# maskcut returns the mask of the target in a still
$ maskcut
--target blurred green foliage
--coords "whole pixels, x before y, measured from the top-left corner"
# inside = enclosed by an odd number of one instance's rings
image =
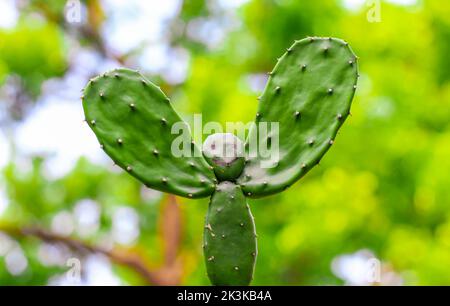
[[[23,20],[16,27],[11,30],[0,30],[0,81],[3,80],[7,73],[14,74],[20,77],[23,82],[25,88],[35,97],[39,94],[42,82],[49,78],[62,76],[66,69],[67,63],[66,55],[67,51],[66,47],[64,43],[64,38],[59,28],[55,24],[32,20],[33,21]]]
[[[248,86],[248,77],[269,72],[277,59],[293,41],[308,36],[336,36],[347,40],[360,58],[361,77],[351,116],[341,131],[335,145],[321,163],[301,181],[282,194],[250,202],[258,231],[259,254],[254,283],[258,285],[299,285],[344,284],[331,272],[331,261],[337,256],[367,248],[402,277],[405,284],[433,285],[450,284],[450,74],[450,2],[422,1],[408,7],[381,2],[381,23],[369,23],[366,17],[368,7],[352,10],[345,9],[340,1],[253,0],[236,9],[239,24],[228,33],[220,45],[211,49],[181,33],[171,33],[171,44],[187,48],[191,56],[190,67],[186,81],[180,85],[160,84],[172,95],[181,114],[203,113],[203,121],[251,121],[255,115],[258,92]],[[0,224],[24,226],[32,223],[49,228],[56,213],[72,209],[77,201],[88,198],[96,200],[102,207],[101,228],[88,241],[97,242],[111,230],[111,213],[118,205],[132,206],[140,216],[141,234],[134,248],[155,262],[162,260],[157,241],[158,200],[148,204],[142,196],[140,184],[126,175],[80,160],[69,175],[56,181],[48,180],[42,172],[41,160],[35,159],[30,170],[19,170],[12,162],[4,171],[3,180],[10,202],[9,208],[0,219]],[[50,22],[30,29],[26,20],[12,30],[0,32],[0,75],[14,73],[31,84],[63,73],[66,66],[66,42],[57,24]],[[184,228],[180,253],[183,258],[183,284],[208,285],[201,250],[202,230],[207,200],[190,201],[179,198]],[[0,284],[43,284],[56,270],[39,264],[36,258],[36,240],[27,238],[22,244],[30,260],[29,272],[20,278],[9,276],[0,257]],[[193,20],[214,15],[206,1],[185,0],[175,24],[181,20],[186,24]],[[141,283],[121,267],[115,270],[129,284]]]

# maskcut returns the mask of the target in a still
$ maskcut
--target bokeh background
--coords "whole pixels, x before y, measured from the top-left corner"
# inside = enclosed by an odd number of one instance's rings
[[[203,222],[209,200],[187,200],[148,189],[116,167],[100,148],[93,134],[84,122],[79,93],[90,77],[119,66],[139,69],[171,97],[178,112],[189,121],[192,113],[203,113],[203,121],[251,121],[256,111],[256,101],[276,60],[293,41],[308,36],[335,36],[347,40],[360,58],[361,76],[351,115],[341,131],[334,146],[318,167],[286,192],[268,198],[250,201],[258,230],[259,255],[253,285],[371,285],[367,277],[367,263],[372,257],[379,260],[381,278],[377,285],[450,285],[450,2],[417,0],[380,1],[379,23],[370,18],[373,1],[357,0],[298,1],[294,0],[81,0],[81,22],[68,12],[78,1],[52,0],[1,0],[0,5],[0,285],[38,285],[53,284],[115,285],[174,284],[207,285],[201,246]]]

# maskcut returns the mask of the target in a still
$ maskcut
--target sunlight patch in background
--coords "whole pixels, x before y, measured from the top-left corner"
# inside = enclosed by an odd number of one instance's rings
[[[82,286],[117,286],[122,284],[122,281],[114,274],[111,263],[108,259],[101,255],[88,255],[85,259],[81,261],[81,279],[76,282],[74,279],[70,278],[65,273],[53,277],[49,280],[48,284],[52,286],[69,286],[73,285]]]
[[[40,103],[34,111],[17,130],[15,139],[22,154],[28,154],[50,156],[46,161],[46,169],[51,177],[59,177],[70,171],[81,156],[87,157],[91,162],[98,163],[104,163],[106,159],[105,155],[100,148],[97,140],[87,125],[83,122],[84,116],[82,109],[81,104],[53,99],[48,99]]]
[[[24,273],[28,266],[28,261],[21,247],[18,244],[13,247],[13,249],[8,252],[5,257],[5,261],[6,267],[8,271],[11,275],[16,276],[20,275]]]
[[[18,276],[25,272],[28,266],[28,261],[20,245],[16,241],[12,239],[7,235],[1,232],[0,233],[0,257],[4,257],[4,261],[6,269],[10,274],[14,276]]]
[[[62,211],[58,213],[52,218],[51,227],[52,232],[62,236],[69,236],[74,232],[75,226],[75,222],[73,216],[70,212],[66,211]]]
[[[124,245],[130,245],[134,243],[139,236],[140,232],[139,223],[139,217],[135,210],[129,207],[119,207],[113,214],[112,227],[112,234],[115,242]]]
[[[85,199],[80,201],[75,205],[74,210],[74,214],[76,225],[78,235],[84,238],[96,233],[100,226],[100,220],[101,210],[100,205],[96,202],[89,199]]]
[[[343,254],[334,258],[331,264],[331,270],[336,276],[345,282],[345,285],[355,286],[383,285],[388,286],[398,286],[403,285],[403,279],[397,272],[393,270],[392,266],[378,260],[373,253],[373,252],[367,249],[363,249],[351,254]],[[373,259],[380,264],[375,265],[373,263]]]
[[[121,53],[126,53],[136,48],[145,43],[160,41],[165,30],[165,21],[174,16],[178,13],[181,7],[182,1],[178,0],[166,0],[156,3],[151,1],[131,0],[127,1],[119,0],[103,0],[104,5],[108,18],[103,29],[104,36],[111,47]]]
[[[111,264],[109,260],[103,256],[99,255],[89,255],[83,263],[83,268],[85,269],[84,276],[83,285],[96,286],[117,286],[122,284],[121,280],[113,272]]]
[[[220,6],[221,6],[227,9],[235,9],[249,2],[249,0],[218,0]]]
[[[14,1],[12,0],[3,0],[1,1],[0,2],[0,10],[1,14],[0,23],[0,28],[13,28],[17,23],[19,17],[19,13],[15,6]]]

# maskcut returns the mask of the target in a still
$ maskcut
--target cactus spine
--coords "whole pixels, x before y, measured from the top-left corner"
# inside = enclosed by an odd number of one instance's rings
[[[266,157],[245,150],[246,157],[241,156],[242,144],[235,136],[224,134],[212,135],[203,143],[203,155],[192,141],[192,157],[174,157],[171,150],[176,137],[171,132],[171,127],[174,123],[183,122],[171,106],[169,100],[160,89],[137,72],[126,69],[114,70],[91,80],[84,90],[83,103],[86,121],[94,132],[106,153],[121,167],[149,187],[188,198],[211,197],[205,223],[203,245],[208,276],[214,285],[247,285],[252,281],[257,252],[255,225],[245,197],[262,197],[282,191],[292,185],[318,163],[334,142],[337,132],[349,114],[358,78],[357,58],[347,43],[339,39],[311,37],[295,42],[278,61],[270,76],[260,101],[255,123],[279,122],[278,135],[268,133],[262,141],[270,148],[272,138],[279,138],[279,157],[271,167],[261,167]],[[258,129],[256,125],[250,130],[246,145],[258,137]],[[226,155],[226,148],[231,148],[233,156]]]

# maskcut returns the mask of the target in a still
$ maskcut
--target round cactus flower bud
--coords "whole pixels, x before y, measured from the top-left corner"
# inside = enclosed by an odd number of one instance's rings
[[[230,133],[217,133],[209,136],[205,141],[202,148],[204,157],[207,161],[214,169],[215,174],[219,181],[234,181],[242,172],[245,164],[244,151],[244,143],[237,137]]]

